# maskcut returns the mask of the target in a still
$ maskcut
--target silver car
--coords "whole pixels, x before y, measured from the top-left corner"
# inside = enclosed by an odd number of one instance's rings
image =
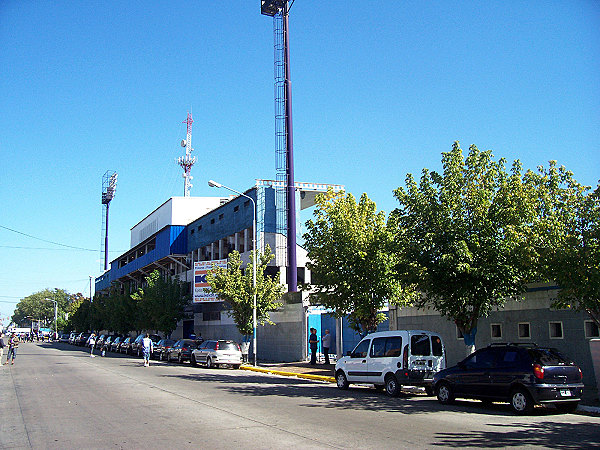
[[[203,342],[200,346],[192,351],[191,360],[191,365],[203,364],[208,368],[218,367],[225,365],[230,366],[236,370],[242,365],[242,353],[239,346],[236,342],[229,340],[208,340]]]

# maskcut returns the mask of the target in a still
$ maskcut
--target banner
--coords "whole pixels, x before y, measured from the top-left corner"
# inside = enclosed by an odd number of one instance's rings
[[[206,273],[214,267],[227,268],[227,259],[220,260],[204,261],[194,262],[194,282],[193,301],[194,303],[213,302],[221,301],[215,294],[209,292],[209,285],[206,280]]]

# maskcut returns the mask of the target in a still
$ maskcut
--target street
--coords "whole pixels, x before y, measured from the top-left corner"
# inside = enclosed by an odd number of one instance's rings
[[[133,449],[196,448],[421,448],[444,447],[518,447],[588,448],[600,446],[600,417],[571,414],[559,414],[549,409],[539,409],[531,416],[517,417],[503,403],[485,407],[481,402],[461,401],[449,407],[440,406],[435,398],[417,394],[403,394],[397,399],[363,386],[340,392],[333,384],[270,375],[241,370],[214,369],[156,362],[146,369],[141,359],[111,354],[107,357],[90,358],[87,349],[59,343],[22,343],[14,366],[3,365],[0,369],[1,418],[0,449],[46,449],[115,448]]]

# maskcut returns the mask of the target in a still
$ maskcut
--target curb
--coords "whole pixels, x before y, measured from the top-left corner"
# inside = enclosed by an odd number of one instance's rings
[[[257,367],[252,366],[248,366],[242,365],[239,369],[245,370],[265,373],[279,375],[283,376],[294,377],[312,380],[335,383],[335,377],[307,374],[298,373],[292,372],[288,372],[276,370]]]

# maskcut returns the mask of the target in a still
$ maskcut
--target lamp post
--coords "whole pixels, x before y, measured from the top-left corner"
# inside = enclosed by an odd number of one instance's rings
[[[253,204],[253,248],[254,252],[253,271],[253,342],[254,366],[257,366],[257,300],[256,277],[256,267],[258,255],[256,245],[257,240],[256,217],[256,202],[251,197],[247,195],[217,182],[213,180],[209,180],[208,183],[209,187],[223,188],[231,191],[241,196],[248,198]]]
[[[54,304],[55,309],[54,314],[55,332],[55,338],[56,340],[58,335],[57,330],[57,301],[54,301],[56,300],[46,298],[45,300],[48,301],[52,301]]]

